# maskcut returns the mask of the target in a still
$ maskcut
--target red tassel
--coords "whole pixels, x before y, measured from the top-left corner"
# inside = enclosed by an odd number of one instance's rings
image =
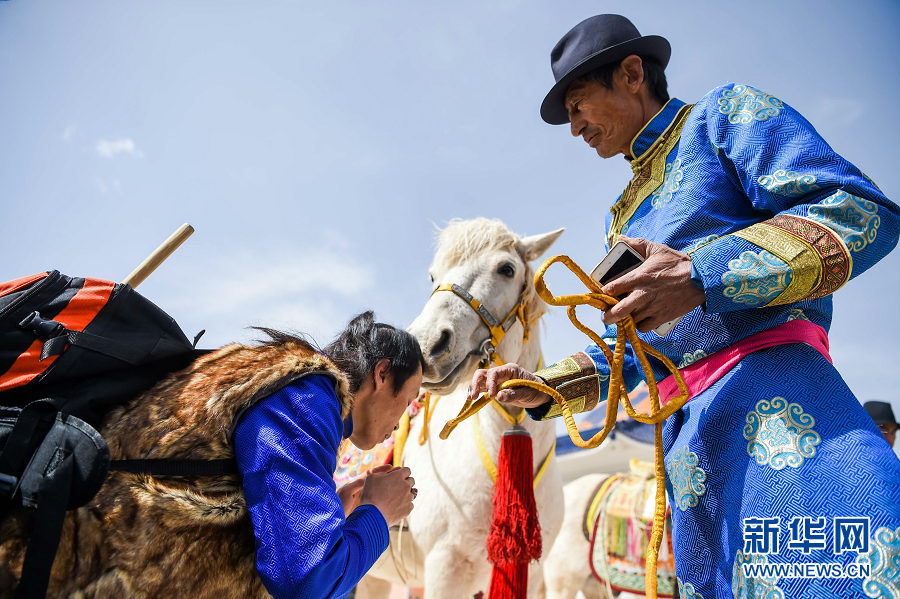
[[[494,491],[492,525],[487,541],[488,560],[494,564],[488,599],[524,599],[527,593],[528,566],[531,560],[540,559],[542,551],[542,542],[533,489],[533,463],[531,438],[525,429],[518,426],[503,434],[497,465],[498,473]]]

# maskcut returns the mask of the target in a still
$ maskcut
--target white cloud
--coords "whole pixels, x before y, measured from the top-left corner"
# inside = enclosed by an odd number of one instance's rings
[[[230,276],[215,277],[210,286],[217,298],[217,305],[212,308],[217,312],[231,312],[244,306],[273,301],[282,302],[288,298],[302,296],[312,292],[352,296],[373,285],[374,273],[358,264],[355,260],[329,252],[311,252],[287,256],[281,255],[272,260],[272,256],[248,255],[230,259],[226,267]]]
[[[208,345],[216,346],[233,340],[247,340],[260,335],[245,329],[253,325],[306,332],[319,342],[326,342],[343,326],[364,297],[374,289],[376,279],[374,269],[349,256],[346,252],[294,247],[225,255],[195,271],[203,273],[184,278],[191,283],[185,288],[176,291],[177,296],[161,298],[159,302],[188,330],[206,328],[208,332],[203,341]]]
[[[63,132],[61,137],[64,142],[68,143],[72,141],[77,130],[76,125],[72,124],[66,126]]]
[[[144,155],[136,146],[133,140],[129,138],[123,138],[115,140],[108,140],[104,139],[98,140],[95,146],[96,151],[101,157],[108,158],[112,158],[120,154],[125,154],[140,158]]]

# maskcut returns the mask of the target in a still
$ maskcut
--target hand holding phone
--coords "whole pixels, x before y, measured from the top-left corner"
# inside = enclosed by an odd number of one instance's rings
[[[618,241],[600,263],[594,269],[591,273],[591,278],[602,286],[623,275],[637,268],[644,262],[644,258],[628,244],[623,241]],[[662,324],[653,330],[658,336],[665,336],[673,329],[680,319],[680,317]]]

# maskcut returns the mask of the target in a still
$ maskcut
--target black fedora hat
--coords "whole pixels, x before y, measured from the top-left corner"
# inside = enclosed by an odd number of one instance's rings
[[[898,424],[890,404],[882,401],[868,401],[864,404],[864,408],[875,422],[877,424],[885,424],[889,423]]]
[[[576,25],[556,44],[551,53],[551,66],[556,82],[543,101],[540,113],[544,121],[550,124],[563,124],[570,121],[564,103],[565,94],[570,84],[577,78],[599,67],[622,59],[632,54],[653,58],[665,68],[671,53],[670,43],[664,38],[656,35],[641,36],[637,28],[624,16],[613,14],[603,14],[588,18]]]

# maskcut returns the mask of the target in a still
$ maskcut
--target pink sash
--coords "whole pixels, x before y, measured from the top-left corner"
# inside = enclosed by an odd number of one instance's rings
[[[694,362],[680,370],[689,391],[691,399],[709,388],[726,374],[745,357],[753,352],[778,345],[796,343],[805,343],[815,349],[831,364],[832,360],[828,352],[829,345],[827,334],[824,328],[809,321],[798,318],[750,336]],[[660,400],[663,405],[680,394],[673,374],[658,383]]]

